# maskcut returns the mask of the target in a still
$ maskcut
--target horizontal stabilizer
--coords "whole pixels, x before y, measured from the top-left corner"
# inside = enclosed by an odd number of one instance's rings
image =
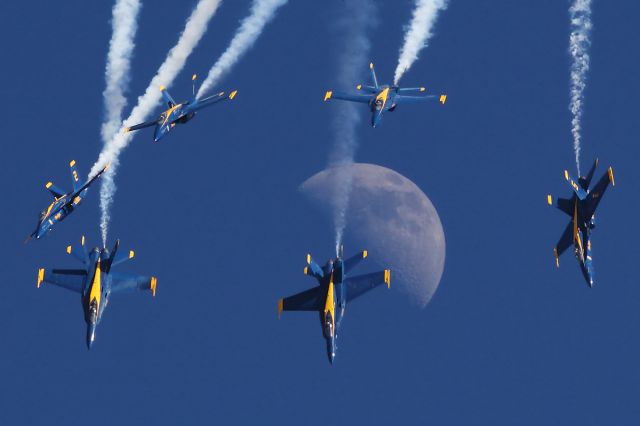
[[[66,192],[52,183],[53,182],[48,182],[45,186],[46,189],[57,199],[61,197],[66,194]]]
[[[85,244],[85,238],[86,237],[82,236],[80,246],[74,246],[70,245],[66,248],[67,253],[71,255],[84,264],[87,265],[89,264],[89,258],[87,250]]]
[[[307,266],[304,271],[306,275],[310,275],[316,278],[320,278],[324,277],[324,273],[322,269],[317,263],[313,261],[310,254],[307,254],[306,260],[307,264]]]
[[[360,262],[368,257],[368,252],[367,250],[363,250],[363,251],[349,258],[344,261],[344,272],[345,274],[349,274],[352,269],[360,263]]]

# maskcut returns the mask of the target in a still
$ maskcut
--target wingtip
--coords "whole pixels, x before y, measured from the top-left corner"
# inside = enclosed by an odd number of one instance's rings
[[[192,81],[195,81],[197,78],[197,74],[194,73],[192,76]]]
[[[370,62],[369,67],[371,69],[375,68],[374,67],[374,66],[373,62]]]
[[[155,297],[156,295],[157,282],[157,278],[154,276],[152,276],[151,279],[150,288],[152,292],[152,296]]]
[[[547,201],[548,205],[552,205],[553,203],[553,199],[552,195],[548,194],[550,195],[547,195]]]
[[[71,160],[69,164],[71,168],[72,167],[75,165],[75,162],[76,164],[75,160]]]
[[[40,268],[38,271],[37,286],[37,288],[39,288],[44,279],[44,273],[45,269],[44,268]]]
[[[368,250],[364,249],[366,250],[363,250],[362,254],[362,258],[364,259],[368,257]]]
[[[306,259],[307,264],[310,265],[311,263],[311,255],[309,254],[307,254]]]
[[[608,172],[609,179],[613,187],[614,185],[615,187],[615,183],[613,171],[612,167],[609,167]]]
[[[166,90],[166,87],[163,85],[160,86],[160,91],[162,91]]]
[[[446,94],[442,94],[439,99],[439,102],[443,105],[445,104],[447,99],[447,95]]]
[[[229,95],[229,99],[232,100],[236,97],[237,93],[237,90],[233,90]]]
[[[559,258],[557,250],[557,246],[556,248],[555,246],[553,251],[556,264],[556,267],[559,268]]]
[[[391,273],[390,269],[385,269],[384,272],[384,281],[388,288],[390,288],[391,277]]]
[[[564,170],[564,176],[567,181],[569,180],[569,175],[568,170]]]
[[[324,97],[324,101],[326,101],[330,99],[331,99],[332,95],[332,91],[331,90],[327,90]]]
[[[279,299],[278,302],[278,318],[279,320],[283,311],[283,299]]]

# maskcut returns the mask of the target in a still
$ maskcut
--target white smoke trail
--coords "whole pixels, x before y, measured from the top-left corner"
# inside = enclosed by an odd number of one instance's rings
[[[418,58],[418,54],[423,48],[427,46],[429,38],[432,36],[432,29],[438,16],[439,12],[447,7],[447,0],[416,0],[416,3],[411,22],[405,33],[403,46],[400,50],[399,60],[394,75],[394,85],[397,85],[402,76],[412,65]]]
[[[356,128],[362,120],[362,106],[351,102],[338,102],[334,105],[335,111],[332,121],[332,129],[334,133],[334,144],[329,156],[329,166],[335,167],[337,185],[333,194],[332,205],[334,216],[336,255],[342,243],[343,236],[347,223],[346,217],[353,179],[351,165],[353,161],[358,142]],[[369,0],[358,0],[345,3],[346,9],[337,23],[337,30],[343,43],[337,59],[338,63],[337,73],[341,90],[351,90],[360,78],[368,63],[371,46],[367,32],[375,25],[376,8],[374,3]]]
[[[130,62],[134,47],[134,40],[137,29],[137,20],[141,5],[141,0],[117,0],[112,10],[112,32],[105,73],[106,87],[103,93],[105,111],[105,115],[101,131],[103,146],[107,143],[120,128],[122,120],[122,112],[127,102],[125,95],[130,78]]]
[[[573,138],[577,172],[580,177],[581,122],[587,74],[590,63],[589,53],[590,41],[590,32],[592,27],[591,18],[591,0],[575,0],[569,10],[571,22],[571,26],[570,45],[569,49],[573,61],[571,66],[570,83],[570,109],[572,114],[571,129]]]
[[[132,125],[145,120],[157,105],[161,97],[159,86],[163,84],[169,86],[183,67],[187,59],[206,31],[208,23],[220,5],[221,0],[200,0],[186,22],[185,27],[177,43],[170,51],[143,95],[138,98],[138,103],[125,121],[124,125]],[[110,216],[110,209],[116,189],[114,179],[119,163],[119,156],[121,152],[129,143],[134,135],[130,133],[117,132],[104,147],[92,169],[89,176],[93,176],[101,170],[103,166],[111,161],[111,166],[101,179],[100,203],[101,213],[101,229],[103,240],[106,241]]]
[[[250,15],[243,20],[226,50],[219,58],[214,65],[198,91],[197,96],[199,98],[218,82],[221,77],[232,68],[235,64],[242,56],[255,42],[262,32],[265,26],[274,16],[277,9],[287,3],[288,0],[254,0],[251,7]]]
[[[141,0],[117,0],[112,10],[112,32],[105,73],[106,87],[103,93],[105,111],[105,115],[101,130],[103,146],[106,146],[111,139],[119,130],[122,120],[122,112],[127,102],[125,95],[130,78],[131,57],[134,49],[134,40],[137,29],[137,20],[141,5]],[[106,232],[102,231],[103,247],[106,243]]]

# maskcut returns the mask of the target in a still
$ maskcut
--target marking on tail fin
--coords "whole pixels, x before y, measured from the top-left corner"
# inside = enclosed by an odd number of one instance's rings
[[[38,271],[37,286],[37,288],[39,288],[41,283],[43,282],[45,269],[44,268],[40,268]]]

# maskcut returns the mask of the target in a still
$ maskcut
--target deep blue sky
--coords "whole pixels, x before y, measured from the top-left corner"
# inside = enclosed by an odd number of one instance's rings
[[[584,119],[583,165],[600,156],[599,176],[611,163],[618,183],[600,207],[594,241],[596,288],[588,290],[570,253],[565,254],[557,271],[551,251],[566,223],[562,214],[546,206],[546,194],[570,195],[561,171],[575,168],[569,130],[568,91],[568,1],[454,0],[440,18],[432,42],[402,82],[446,89],[450,97],[444,108],[413,105],[386,116],[377,130],[362,122],[357,160],[388,166],[416,182],[439,210],[447,241],[447,257],[440,289],[424,311],[396,289],[373,292],[353,306],[345,319],[336,365],[328,365],[316,315],[288,315],[277,321],[276,299],[313,285],[301,272],[307,250],[322,260],[333,254],[333,231],[329,222],[297,193],[298,184],[324,167],[330,150],[332,105],[321,102],[324,90],[336,84],[337,19],[343,2],[293,1],[282,9],[255,46],[220,85],[222,89],[239,88],[237,100],[210,109],[156,145],[150,131],[139,133],[122,158],[110,238],[136,250],[137,257],[121,271],[158,275],[158,295],[114,296],[99,328],[93,351],[86,351],[81,304],[75,295],[54,287],[35,289],[36,271],[39,266],[75,267],[63,249],[86,233],[91,245],[98,244],[98,191],[94,189],[81,208],[44,240],[22,245],[49,197],[43,186],[48,179],[68,188],[68,161],[74,158],[85,174],[99,153],[105,57],[110,36],[111,2],[44,2],[26,7],[19,2],[1,2],[3,152],[0,170],[5,183],[0,246],[3,270],[0,300],[0,424],[13,424],[365,424],[625,425],[638,423],[640,291],[636,277],[640,181],[636,98],[640,97],[637,21],[640,3],[594,1],[591,61]],[[132,98],[141,94],[177,37],[195,0],[182,9],[174,1],[147,1],[142,10],[131,84]],[[227,44],[250,1],[226,1],[171,90],[178,99],[189,93],[191,72],[204,75]],[[391,80],[412,1],[381,2],[372,53],[381,80]]]

